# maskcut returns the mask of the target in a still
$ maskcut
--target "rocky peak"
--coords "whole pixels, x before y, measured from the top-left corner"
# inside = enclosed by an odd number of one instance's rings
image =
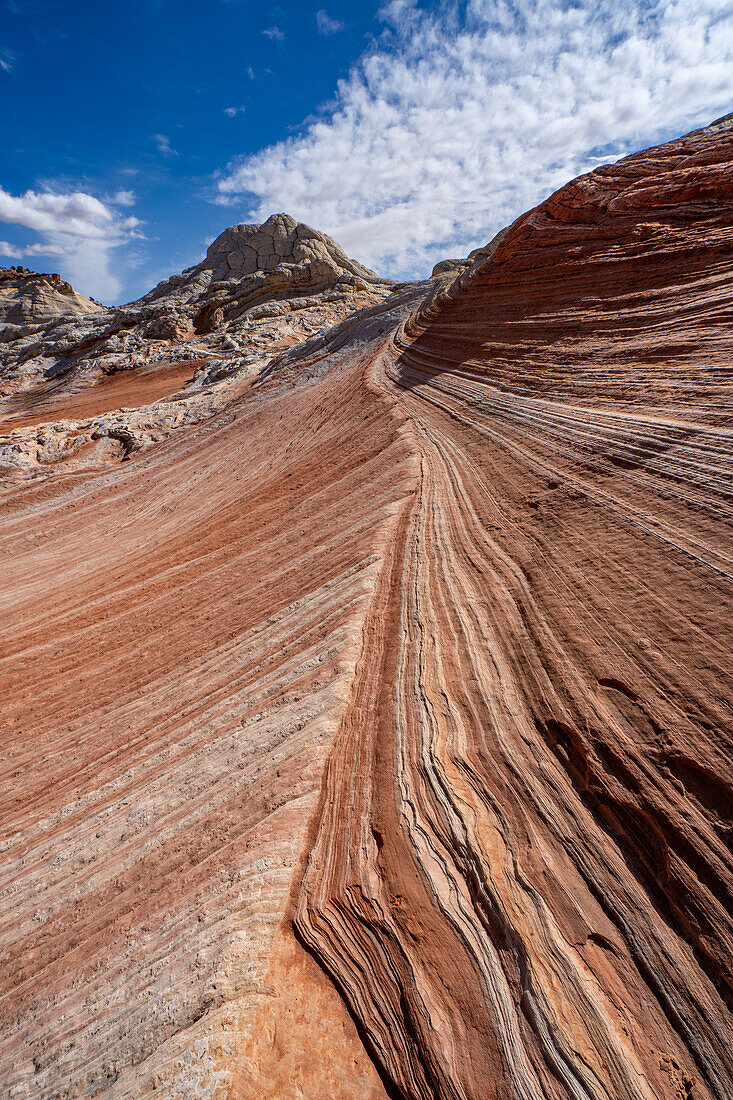
[[[311,276],[317,280],[335,282],[344,274],[356,276],[366,282],[384,283],[374,272],[348,257],[341,247],[331,238],[296,220],[287,213],[274,214],[262,224],[241,224],[227,228],[210,246],[204,263],[211,268],[215,279],[242,278],[259,272],[272,273],[282,266],[312,265]]]
[[[382,296],[395,285],[349,257],[333,239],[281,212],[273,215],[262,224],[241,224],[227,228],[211,245],[202,262],[163,282],[132,307],[141,308],[146,317],[153,310],[159,323],[161,305],[165,306],[168,328],[191,328],[198,333],[205,333],[248,316],[252,320],[264,316],[263,309],[273,316],[293,308],[303,308],[326,296],[331,300],[350,298],[359,293],[375,293]]]
[[[301,342],[313,333],[339,323],[356,310],[379,304],[396,286],[350,258],[334,240],[285,214],[274,214],[261,225],[240,224],[227,229],[212,243],[201,262],[163,281],[140,300],[106,311],[82,298],[58,277],[9,271],[7,280],[15,311],[3,313],[3,282],[0,276],[0,393],[9,398],[32,389],[36,406],[52,381],[54,410],[59,417],[64,401],[122,371],[150,372],[194,360],[201,366],[194,382],[200,388],[259,370],[277,351]],[[35,280],[46,296],[44,302],[33,300],[38,319],[30,315],[29,281]],[[95,311],[93,316],[63,316],[69,312],[80,314]],[[16,309],[19,292],[24,313]],[[49,305],[48,293],[59,299]]]
[[[64,316],[81,316],[96,312],[102,308],[99,304],[77,293],[71,284],[63,279],[58,273],[39,273],[22,267],[0,268],[0,323],[21,324],[28,322],[42,323]]]

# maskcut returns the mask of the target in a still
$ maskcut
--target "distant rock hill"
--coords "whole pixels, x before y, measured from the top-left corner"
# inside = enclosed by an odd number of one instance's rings
[[[381,277],[348,256],[333,239],[281,212],[261,224],[242,224],[228,228],[211,244],[202,262],[166,280],[135,302],[109,309],[80,296],[60,278],[10,269],[0,283],[0,418],[0,432],[11,433],[5,452],[12,466],[34,464],[44,453],[55,459],[91,433],[121,433],[137,447],[158,439],[176,425],[209,412],[230,398],[239,385],[285,349],[335,325],[354,312],[383,302],[399,284]]]
[[[395,285],[348,257],[334,240],[284,214],[275,214],[262,225],[238,225],[227,229],[212,243],[203,262],[165,280],[139,300],[120,307],[106,308],[81,296],[59,277],[4,268],[0,273],[0,377],[6,394],[39,383],[51,373],[55,379],[72,369],[77,376],[95,362],[104,371],[135,368],[141,355],[148,364],[163,351],[160,342],[187,345],[182,354],[189,358],[246,350],[257,355],[270,349],[272,336],[299,340],[316,328],[340,319],[356,307],[383,298]],[[265,321],[285,322],[275,332],[256,324]]]
[[[70,284],[62,279],[60,275],[39,273],[22,268],[0,268],[0,323],[48,322],[66,316],[82,316],[95,313],[104,308],[100,304],[79,294]]]
[[[170,333],[204,333],[227,327],[244,318],[255,320],[278,317],[317,305],[322,301],[346,301],[359,293],[382,293],[394,284],[349,258],[334,240],[285,214],[274,214],[263,225],[243,224],[227,228],[210,246],[205,259],[199,264],[163,282],[137,303],[144,312],[152,309]]]

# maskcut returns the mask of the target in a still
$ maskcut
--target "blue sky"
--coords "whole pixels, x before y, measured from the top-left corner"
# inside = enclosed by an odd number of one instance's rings
[[[567,179],[606,160],[700,125],[733,109],[733,2],[706,0],[472,0],[361,2],[218,0],[125,0],[113,5],[73,0],[0,0],[0,262],[62,272],[82,291],[110,302],[133,299],[167,275],[198,261],[212,238],[230,224],[284,210],[335,236],[354,257],[395,278],[424,275],[440,257],[465,254]]]

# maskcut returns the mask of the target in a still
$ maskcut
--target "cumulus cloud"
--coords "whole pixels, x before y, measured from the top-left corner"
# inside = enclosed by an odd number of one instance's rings
[[[133,192],[120,191],[107,204],[85,192],[28,191],[16,196],[0,188],[0,222],[16,225],[39,233],[40,240],[24,246],[2,243],[0,254],[15,259],[34,256],[53,256],[62,258],[64,272],[78,288],[106,299],[113,299],[119,294],[120,284],[111,267],[113,249],[134,237],[140,236],[138,219],[132,216],[123,217],[114,206],[129,206],[134,199]]]
[[[178,155],[177,151],[172,147],[169,137],[163,134],[153,134],[152,136],[158,150],[163,156],[169,157]]]
[[[391,0],[380,9],[383,30],[376,44],[338,85],[334,101],[295,136],[232,162],[217,181],[220,202],[235,202],[247,218],[261,220],[274,210],[285,210],[336,236],[351,253],[388,274],[404,277],[424,273],[436,259],[468,252],[567,180],[598,163],[703,124],[731,109],[733,94],[733,4],[724,0],[587,0],[582,6],[554,0],[451,0],[428,12],[414,0]]]
[[[262,34],[272,40],[283,41],[285,36],[283,31],[278,26],[273,26],[263,30]]]
[[[343,30],[344,26],[343,22],[330,16],[325,9],[317,10],[316,17],[316,21],[318,33],[324,35],[333,35]]]
[[[21,225],[27,228],[50,232],[64,232],[74,236],[89,238],[105,237],[116,220],[115,214],[100,200],[84,192],[62,194],[49,191],[37,192],[30,190],[19,196],[14,196],[0,187],[0,221]]]
[[[406,28],[408,24],[412,23],[419,13],[417,0],[390,0],[378,10],[378,16],[382,21],[402,30]]]
[[[228,107],[224,109],[224,113],[231,118],[237,117],[236,116],[241,113],[245,113],[246,109],[245,106],[238,106],[236,107]]]

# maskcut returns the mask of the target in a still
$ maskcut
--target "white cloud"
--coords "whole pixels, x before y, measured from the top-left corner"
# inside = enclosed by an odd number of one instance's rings
[[[125,206],[125,207],[134,205],[136,201],[136,194],[131,190],[119,190],[108,200],[112,205],[121,206]]]
[[[272,40],[283,41],[285,36],[283,31],[277,26],[272,27],[262,30],[262,34]]]
[[[17,225],[38,232],[40,240],[25,246],[11,245],[1,253],[16,259],[33,256],[53,256],[62,258],[64,273],[80,290],[110,300],[118,295],[121,284],[111,268],[113,249],[134,237],[140,237],[139,220],[132,216],[122,217],[113,205],[129,205],[134,199],[132,192],[118,192],[108,204],[85,192],[28,191],[16,197],[0,187],[0,222]]]
[[[330,16],[326,10],[322,9],[316,12],[316,20],[318,33],[324,35],[333,35],[343,30],[344,26],[343,22]]]
[[[172,156],[176,156],[179,154],[171,145],[169,137],[163,134],[153,134],[152,137],[158,150],[162,155],[167,157]]]
[[[11,259],[21,259],[24,254],[23,250],[5,241],[0,241],[0,256]]]
[[[353,255],[389,274],[404,276],[423,274],[437,258],[467,253],[564,182],[600,162],[710,121],[733,107],[733,4],[728,0],[586,0],[582,7],[556,0],[453,0],[428,13],[413,0],[391,0],[379,11],[385,27],[379,41],[338,85],[335,100],[320,117],[306,121],[300,134],[231,163],[218,180],[219,201],[236,203],[245,218],[261,220],[282,209],[334,235]]]
[[[97,238],[106,236],[117,217],[106,205],[96,198],[84,192],[75,192],[67,194],[28,191],[19,196],[13,196],[0,187],[0,221],[24,226],[28,228],[42,231],[65,232],[78,237]]]
[[[238,106],[236,107],[228,107],[224,109],[224,113],[231,118],[237,117],[236,116],[241,113],[245,113],[246,109],[245,106]]]
[[[390,0],[378,10],[377,17],[396,28],[404,30],[408,23],[412,23],[419,14],[417,0]]]
[[[10,72],[13,69],[16,59],[15,55],[9,49],[0,49],[0,68],[6,72]]]

